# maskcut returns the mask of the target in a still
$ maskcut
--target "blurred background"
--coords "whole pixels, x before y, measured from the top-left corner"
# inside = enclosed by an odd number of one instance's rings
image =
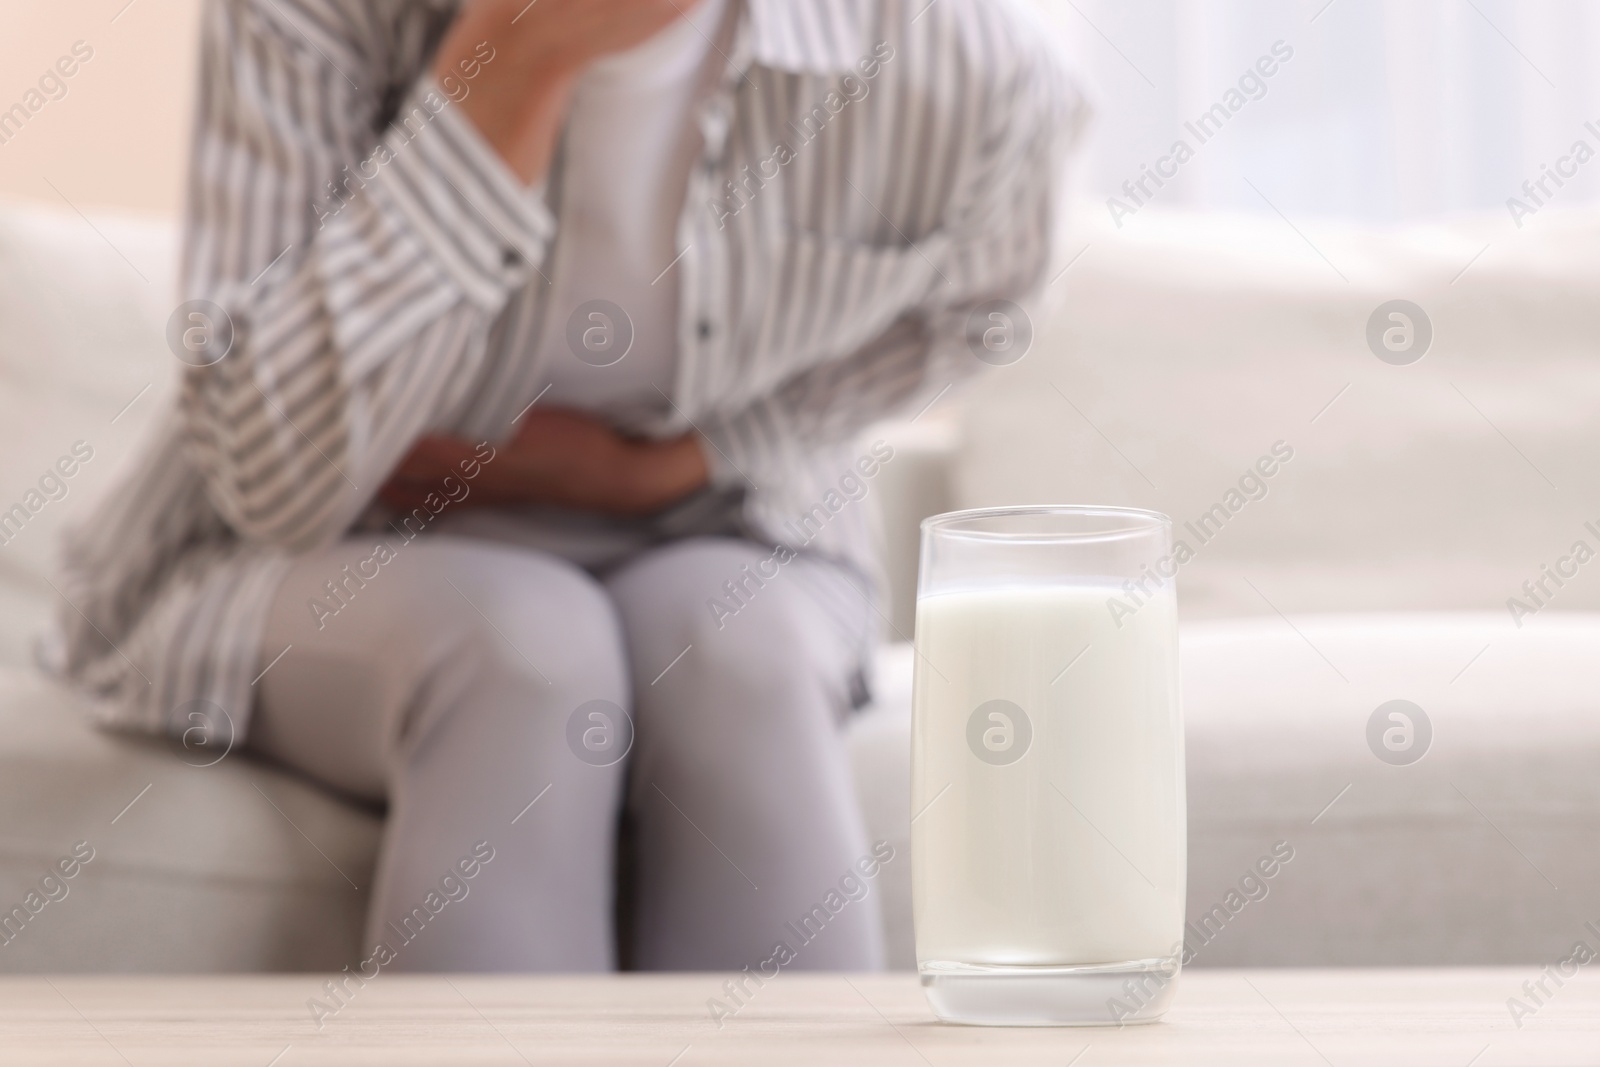
[[[874,489],[892,585],[886,644],[911,636],[918,518],[948,508],[1034,502],[1123,504],[1167,511],[1196,554],[1179,575],[1190,764],[1190,909],[1202,916],[1280,839],[1300,850],[1273,893],[1204,948],[1200,963],[1537,963],[1557,959],[1600,911],[1600,561],[1600,218],[1600,4],[1569,0],[1039,0],[1041,14],[1072,55],[1096,113],[1075,169],[1070,230],[1024,358],[992,368],[914,423],[879,427],[898,453]],[[304,785],[235,758],[207,771],[183,765],[161,748],[90,735],[68,697],[29,669],[29,642],[55,600],[48,578],[53,535],[124,463],[170,393],[177,367],[165,349],[200,0],[8,0],[0,51],[0,113],[25,99],[79,42],[93,55],[22,123],[0,127],[0,509],[11,505],[78,439],[95,449],[64,501],[42,510],[0,556],[0,891],[9,902],[78,835],[100,834],[75,917],[7,948],[3,969],[336,969],[350,954],[363,906],[306,846],[307,838],[353,873],[371,869],[378,823]],[[908,653],[886,649],[876,707],[855,730],[859,785],[874,835],[903,844],[910,824],[904,775]],[[1374,708],[1401,697],[1427,710],[1433,739],[1410,765],[1388,763],[1366,741]],[[909,963],[908,863],[885,872],[895,962]],[[1272,476],[1245,481],[1265,456],[1278,457]]]
[[[1212,104],[1277,41],[1293,53],[1259,97],[1160,194],[1160,203],[1174,208],[1271,213],[1264,196],[1291,218],[1320,217],[1373,224],[1394,224],[1505,210],[1505,200],[1568,150],[1600,112],[1600,73],[1590,56],[1600,33],[1600,8],[1583,0],[1314,0],[1296,4],[1265,0],[1047,0],[1044,4],[1098,90],[1100,121],[1087,163],[1087,185],[1096,196],[1111,196]],[[1568,208],[1593,203],[1600,190],[1600,170],[1586,168],[1563,186],[1557,199]]]
[[[25,129],[0,146],[0,194],[63,204],[63,196],[85,205],[113,206],[168,216],[180,206],[193,87],[200,0],[78,0],[70,5],[39,0],[16,0],[6,6],[6,33],[0,37],[0,100],[6,108],[19,101],[75,42],[84,41],[95,53],[67,83],[68,93],[32,116]]]

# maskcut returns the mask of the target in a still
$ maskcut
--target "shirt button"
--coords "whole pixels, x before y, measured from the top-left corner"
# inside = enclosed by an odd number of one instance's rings
[[[698,323],[698,335],[701,340],[707,340],[712,337],[714,330],[712,323],[707,319],[701,319]]]

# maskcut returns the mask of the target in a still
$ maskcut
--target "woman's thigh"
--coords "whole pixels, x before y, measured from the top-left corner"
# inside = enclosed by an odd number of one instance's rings
[[[594,696],[626,699],[625,668],[616,618],[605,590],[583,572],[557,557],[464,539],[439,537],[409,542],[350,539],[298,559],[276,593],[262,641],[262,675],[247,742],[254,752],[290,765],[333,788],[371,801],[385,798],[397,764],[449,715],[472,711],[458,707],[463,692],[492,674],[506,687],[523,686],[539,704],[579,703]]]
[[[386,968],[429,971],[595,971],[614,966],[612,915],[614,834],[621,801],[623,765],[573,743],[573,721],[588,725],[587,706],[625,707],[630,697],[620,630],[606,592],[583,572],[550,556],[466,540],[431,537],[400,547],[392,559],[377,565],[371,544],[352,540],[298,561],[272,607],[262,663],[285,651],[264,675],[250,747],[348,794],[388,801],[388,819],[372,886],[364,948],[393,954]],[[470,886],[451,872],[473,869]]]

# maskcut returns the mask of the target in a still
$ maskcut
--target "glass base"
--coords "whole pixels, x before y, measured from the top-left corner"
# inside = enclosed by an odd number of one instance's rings
[[[1180,960],[1175,956],[1116,963],[1074,966],[997,966],[930,961],[919,964],[920,979],[934,1014],[942,1021],[961,1024],[1008,1026],[1118,1026],[1156,1021],[1165,1013],[1175,993]]]

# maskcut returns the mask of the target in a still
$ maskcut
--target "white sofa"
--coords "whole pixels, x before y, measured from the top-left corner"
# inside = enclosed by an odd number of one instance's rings
[[[1582,572],[1517,629],[1503,603],[1576,540],[1599,514],[1596,219],[1579,216],[1518,235],[1482,222],[1400,236],[1306,229],[1337,272],[1274,220],[1192,220],[1144,212],[1121,233],[1097,224],[1092,210],[1076,244],[1090,246],[1057,286],[1063,297],[1024,361],[986,372],[965,398],[906,427],[883,427],[898,451],[874,489],[893,575],[893,629],[909,635],[917,517],[950,507],[1021,501],[1089,501],[1161,507],[1182,521],[1204,512],[1277,440],[1292,442],[1296,458],[1182,572],[1184,696],[1189,734],[1191,944],[1202,964],[1542,963],[1562,957],[1600,907],[1600,575]],[[0,950],[0,971],[190,971],[337,968],[354,957],[381,820],[235,752],[213,766],[158,742],[106,736],[85,726],[81,702],[31,669],[28,640],[50,611],[49,559],[55,529],[103,488],[170,393],[175,366],[163,343],[173,251],[168,224],[0,204],[0,510],[9,509],[78,440],[95,455],[0,551],[0,912],[9,911],[81,840],[95,857]],[[859,793],[872,832],[898,849],[880,881],[895,966],[911,966],[908,841],[909,649],[890,640],[880,658],[877,700],[851,726]],[[1418,365],[1394,368],[1372,357],[1361,338],[1370,309],[1396,295],[1419,301],[1434,318],[1434,350]],[[1432,748],[1419,763],[1391,767],[1367,748],[1367,719],[1379,704],[1400,697],[1424,707],[1433,726]],[[1228,893],[1281,840],[1295,855],[1257,901]],[[1451,279],[1487,241],[1490,247],[1458,281]]]

